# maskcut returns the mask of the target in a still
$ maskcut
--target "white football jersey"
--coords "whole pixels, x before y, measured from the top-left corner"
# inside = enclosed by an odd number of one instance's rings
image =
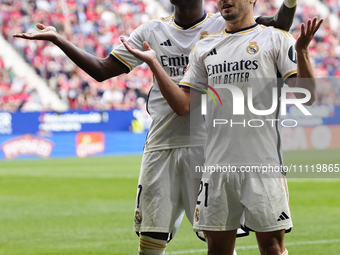
[[[280,140],[280,96],[282,84],[278,81],[277,77],[287,78],[297,73],[295,45],[295,39],[287,32],[270,27],[254,24],[254,25],[236,32],[229,32],[224,29],[210,35],[197,43],[190,54],[190,63],[186,73],[179,85],[189,87],[201,92],[203,88],[210,92],[212,96],[207,96],[207,112],[206,116],[207,138],[205,150],[206,166],[226,165],[243,166],[267,164],[278,166],[283,164]],[[264,115],[259,115],[248,107],[248,97],[252,99],[252,105],[257,110],[263,110],[274,109],[271,113]],[[235,107],[235,98],[239,101],[243,99],[242,103]],[[237,92],[233,97],[230,88]],[[225,85],[234,85],[226,89]],[[216,93],[209,88],[209,86],[216,90]],[[252,96],[248,93],[251,88]],[[218,99],[218,95],[221,99],[221,104]],[[278,107],[274,108],[277,102]],[[215,103],[212,97],[216,99]]]
[[[183,77],[186,68],[189,61],[189,55],[191,50],[195,43],[208,34],[218,31],[225,27],[225,21],[219,13],[217,14],[205,14],[203,18],[188,28],[183,28],[176,24],[173,15],[163,18],[159,18],[149,21],[142,25],[133,32],[128,39],[129,43],[136,48],[144,51],[143,42],[146,41],[156,53],[158,60],[166,72],[177,85]],[[205,135],[203,118],[195,120],[198,123],[190,123],[190,113],[180,117],[172,110],[162,95],[156,80],[154,78],[154,84],[149,93],[147,104],[147,109],[152,119],[152,123],[147,138],[144,151],[149,151],[182,147],[204,146],[205,142]],[[144,62],[136,58],[125,49],[124,45],[121,45],[116,48],[111,53],[131,70]],[[198,128],[190,131],[190,125]]]

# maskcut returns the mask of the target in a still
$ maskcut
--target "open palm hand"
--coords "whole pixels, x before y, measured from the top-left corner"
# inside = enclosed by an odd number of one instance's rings
[[[39,23],[35,26],[40,30],[38,31],[37,31],[29,33],[19,33],[13,34],[13,37],[21,38],[25,39],[36,40],[45,40],[53,42],[57,37],[57,33],[56,29],[52,26],[47,26],[47,27],[44,25]]]
[[[301,33],[298,38],[296,42],[295,47],[297,51],[301,51],[308,50],[308,47],[310,43],[314,37],[314,35],[320,27],[323,21],[322,19],[317,22],[317,18],[315,17],[312,21],[310,20],[309,19],[306,26],[303,22],[301,25]]]
[[[146,50],[147,51],[140,51],[140,50],[133,47],[125,38],[121,37],[121,40],[127,50],[133,55],[137,58],[141,60],[150,65],[153,61],[157,61],[157,57],[155,51],[151,49],[151,48],[147,42],[144,42],[143,45]]]

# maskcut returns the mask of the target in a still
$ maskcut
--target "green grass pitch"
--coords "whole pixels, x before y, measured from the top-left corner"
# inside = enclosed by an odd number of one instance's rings
[[[82,255],[137,254],[138,239],[132,229],[134,212],[134,206],[141,156],[127,156],[125,157],[95,157],[83,159],[14,160],[0,162],[0,255]],[[289,178],[290,204],[294,225],[293,231],[285,237],[289,254],[309,255],[340,254],[340,177],[340,172],[331,179],[325,179],[323,174],[316,175],[317,178]],[[168,244],[167,254],[205,254],[205,244],[196,238],[187,220],[185,219],[175,239]],[[340,149],[319,151],[297,151],[285,153],[285,163],[298,165],[327,164],[340,164]],[[239,255],[258,254],[254,233],[248,237],[237,240],[237,251]]]

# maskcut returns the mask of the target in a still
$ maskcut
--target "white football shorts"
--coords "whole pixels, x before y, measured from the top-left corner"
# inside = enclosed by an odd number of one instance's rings
[[[193,217],[201,178],[194,178],[190,176],[190,160],[196,159],[198,164],[202,164],[204,156],[204,151],[203,147],[180,148],[147,152],[143,155],[137,193],[134,222],[134,230],[137,232],[153,232],[176,233],[185,212],[191,224]]]
[[[277,173],[277,177],[273,177],[273,174],[267,176],[262,173],[224,173],[217,178],[212,178],[211,173],[204,173],[202,178],[203,188],[198,197],[198,203],[196,206],[194,217],[194,230],[223,231],[234,230],[238,228],[241,220],[244,229],[259,232],[268,232],[285,229],[288,233],[292,227],[292,223],[288,201],[289,200],[286,179],[281,173]]]

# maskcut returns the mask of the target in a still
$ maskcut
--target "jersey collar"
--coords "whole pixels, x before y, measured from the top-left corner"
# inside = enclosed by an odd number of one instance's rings
[[[255,23],[254,25],[244,28],[241,29],[237,31],[229,31],[226,29],[225,28],[225,32],[227,35],[234,34],[242,34],[247,33],[254,30],[258,27],[259,24]]]
[[[208,13],[204,13],[204,15],[198,20],[194,23],[188,26],[183,26],[177,22],[175,21],[177,20],[173,19],[173,22],[176,27],[183,30],[192,29],[196,27],[202,23],[206,20],[208,15],[206,14]]]

